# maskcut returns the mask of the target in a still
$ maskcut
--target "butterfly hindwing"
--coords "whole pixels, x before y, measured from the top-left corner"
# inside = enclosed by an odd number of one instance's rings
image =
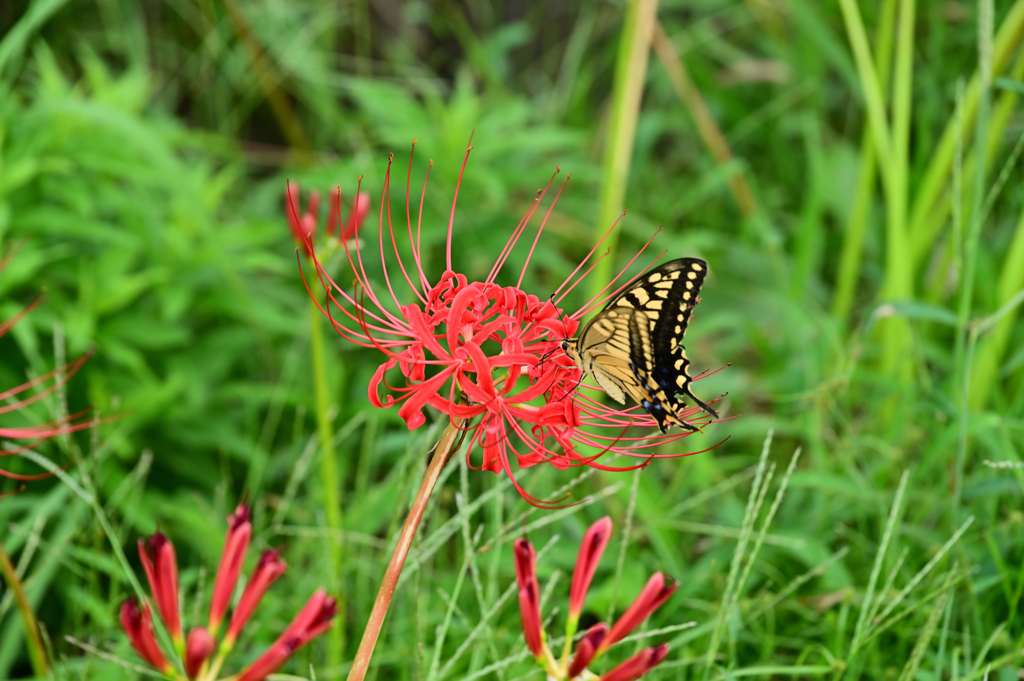
[[[578,363],[618,402],[624,403],[623,395],[628,394],[656,419],[661,430],[665,433],[670,424],[694,429],[677,416],[685,406],[682,397],[687,397],[707,412],[718,415],[693,395],[690,389],[689,363],[682,340],[707,270],[706,261],[694,258],[683,258],[666,263],[647,272],[631,282],[584,328],[574,348]]]
[[[642,327],[636,310],[626,307],[606,309],[588,325],[580,337],[578,345],[579,361],[586,372],[591,375],[610,397],[621,404],[625,404],[625,394],[636,398],[633,374],[633,354],[636,346],[649,345],[649,329]]]

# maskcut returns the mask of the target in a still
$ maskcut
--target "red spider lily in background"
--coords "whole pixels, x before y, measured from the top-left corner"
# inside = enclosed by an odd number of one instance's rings
[[[341,189],[336,187],[333,191],[330,210],[325,226],[325,238],[329,239],[338,229],[338,242],[342,243],[355,238],[359,227],[368,213],[370,202],[369,194],[357,190],[356,198],[351,209],[348,221],[342,224],[340,220],[342,199]],[[309,195],[306,211],[300,215],[297,210],[287,210],[290,231],[295,241],[306,249],[307,255],[312,255],[312,247],[305,242],[315,243],[320,201],[320,193],[314,190]],[[299,202],[299,185],[289,183],[286,188],[285,201],[287,206],[297,206]]]
[[[572,643],[577,629],[585,598],[598,563],[611,537],[612,521],[608,516],[595,523],[589,528],[582,541],[572,579],[564,651],[559,661],[548,647],[542,627],[540,593],[536,572],[536,553],[527,539],[518,539],[514,545],[515,564],[522,624],[527,647],[549,678],[560,680],[580,679],[608,681],[634,681],[663,661],[669,646],[663,644],[643,650],[603,675],[598,675],[587,669],[593,662],[613,645],[624,638],[668,599],[678,586],[677,582],[668,580],[659,572],[653,575],[632,604],[610,628],[602,622],[592,626],[579,641],[573,652]]]
[[[140,605],[134,597],[121,605],[120,622],[133,648],[149,665],[171,678],[210,681],[215,680],[225,659],[268,588],[284,573],[286,566],[277,551],[269,550],[263,552],[233,612],[224,637],[218,646],[216,637],[236,587],[252,535],[251,515],[248,506],[241,504],[228,518],[229,528],[216,578],[207,625],[193,628],[187,637],[183,636],[179,607],[177,565],[173,543],[161,532],[139,542],[139,553],[157,612],[169,635],[175,652],[181,657],[184,677],[168,660],[157,641],[148,604]],[[261,656],[240,672],[229,677],[233,681],[259,681],[275,671],[296,651],[331,627],[336,614],[335,599],[318,589],[282,634]]]
[[[513,456],[520,468],[548,462],[560,469],[583,465],[613,472],[646,466],[654,458],[683,456],[694,453],[657,454],[655,448],[689,436],[689,431],[664,435],[625,435],[630,426],[656,426],[655,420],[638,406],[615,410],[577,391],[582,373],[558,346],[574,334],[582,318],[619,291],[612,290],[649,244],[644,247],[597,297],[570,315],[560,306],[563,299],[596,265],[595,255],[613,226],[548,300],[522,290],[525,272],[543,230],[566,183],[560,187],[537,230],[515,286],[501,286],[495,281],[554,180],[554,175],[531,204],[484,280],[472,282],[452,268],[455,204],[471,146],[462,163],[448,224],[445,272],[433,283],[424,271],[421,244],[422,207],[427,181],[425,177],[414,231],[411,217],[410,194],[412,154],[405,195],[406,230],[396,230],[390,216],[390,160],[380,201],[378,245],[383,283],[371,280],[361,249],[342,241],[358,292],[349,293],[324,269],[308,237],[303,242],[314,263],[327,300],[319,307],[342,337],[358,345],[375,348],[386,356],[369,385],[369,400],[377,407],[399,406],[399,413],[411,430],[425,423],[424,406],[431,405],[455,422],[472,423],[466,460],[475,468],[507,474],[523,497],[536,506],[555,506],[528,495],[515,480],[511,463]],[[644,459],[634,466],[611,467],[597,461],[608,452]],[[293,191],[287,191],[290,225],[306,225],[307,216],[300,217]],[[708,422],[702,410],[694,408],[682,414],[691,422],[703,427]],[[400,278],[411,292],[404,301],[395,290]],[[403,382],[394,386],[387,373],[397,367]],[[334,194],[331,216],[340,216],[340,198]],[[400,249],[411,251],[411,263],[399,254]],[[472,462],[476,450],[481,453],[478,466]]]
[[[16,411],[41,400],[52,394],[78,372],[91,355],[90,351],[80,357],[36,378],[0,392],[0,415]],[[92,424],[87,417],[89,409],[48,422],[31,426],[9,427],[0,426],[0,443],[4,439],[28,441],[28,443],[8,448],[0,448],[0,457],[16,455],[32,449],[49,438],[89,428]],[[37,295],[30,303],[9,319],[0,321],[0,338],[12,329],[18,322],[41,302],[41,295]],[[51,472],[29,475],[19,474],[0,468],[0,476],[20,481],[32,481],[52,476]],[[0,260],[0,274],[16,251],[11,248]],[[35,387],[36,393],[29,395],[24,394]]]

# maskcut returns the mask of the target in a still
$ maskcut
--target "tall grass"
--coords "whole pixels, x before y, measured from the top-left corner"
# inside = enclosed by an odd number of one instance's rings
[[[685,440],[690,450],[726,441],[711,452],[679,460],[658,460],[626,477],[532,467],[520,481],[541,498],[571,493],[576,506],[543,513],[520,501],[506,478],[470,470],[460,455],[444,471],[400,583],[374,671],[379,679],[537,679],[518,626],[510,543],[525,533],[539,548],[544,604],[561,603],[582,531],[606,513],[622,528],[589,598],[583,626],[622,610],[654,569],[674,575],[682,587],[642,630],[610,652],[609,665],[643,645],[669,641],[673,652],[651,679],[814,678],[1004,678],[1019,666],[1024,636],[1020,519],[1023,338],[1024,202],[1020,179],[1024,0],[965,2],[737,2],[522,5],[504,2],[402,6],[393,13],[365,3],[70,3],[38,0],[0,10],[0,245],[23,243],[0,276],[0,320],[10,317],[45,285],[47,300],[0,340],[0,391],[92,348],[95,354],[77,378],[26,411],[0,415],[0,425],[38,423],[94,405],[96,428],[0,462],[15,473],[55,472],[0,502],[0,540],[20,587],[0,592],[0,679],[38,676],[41,644],[56,678],[138,678],[138,662],[116,624],[117,605],[140,590],[133,542],[160,527],[179,547],[186,621],[195,622],[223,542],[223,519],[245,492],[254,503],[257,548],[279,547],[291,566],[237,651],[239,665],[279,634],[303,595],[324,584],[345,597],[337,634],[304,650],[286,672],[326,680],[345,676],[382,571],[441,421],[410,433],[393,411],[370,408],[365,388],[380,357],[313,328],[279,199],[287,178],[308,189],[353,188],[357,177],[378,197],[387,157],[418,138],[414,178],[434,163],[424,205],[424,269],[440,273],[448,208],[465,140],[474,128],[474,153],[460,192],[455,266],[479,278],[555,164],[573,175],[524,278],[523,287],[544,298],[625,208],[608,272],[662,225],[654,250],[706,258],[712,269],[686,343],[695,371],[732,366],[694,384],[734,419]],[[40,645],[26,645],[24,604],[39,622]],[[510,255],[509,271],[519,271],[526,253]],[[565,613],[546,609],[554,632]]]

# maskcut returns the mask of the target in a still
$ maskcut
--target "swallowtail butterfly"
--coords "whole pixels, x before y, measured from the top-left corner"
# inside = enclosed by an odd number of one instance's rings
[[[582,372],[592,377],[611,398],[623,405],[627,394],[656,419],[663,434],[673,424],[693,431],[699,429],[682,420],[678,413],[685,408],[684,396],[715,418],[717,413],[690,392],[689,363],[682,340],[707,270],[707,262],[696,258],[681,258],[654,268],[635,279],[605,305],[604,309],[585,326],[576,338],[565,339],[561,347]]]

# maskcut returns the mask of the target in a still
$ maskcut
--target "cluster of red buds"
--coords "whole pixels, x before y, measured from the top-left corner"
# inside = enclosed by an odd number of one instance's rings
[[[252,535],[250,509],[243,503],[229,517],[229,530],[215,580],[207,625],[194,627],[185,637],[179,612],[177,560],[173,543],[161,532],[138,542],[139,552],[155,606],[175,652],[181,661],[180,666],[172,664],[157,641],[149,605],[130,598],[121,605],[120,622],[134,649],[149,665],[171,678],[211,681],[217,678],[224,661],[267,590],[285,571],[286,565],[276,550],[267,550],[262,553],[227,623],[225,634],[218,644],[217,637],[224,622],[241,572]],[[273,644],[253,662],[240,672],[230,677],[231,681],[259,681],[275,671],[296,651],[331,627],[336,613],[335,599],[318,589]]]
[[[339,245],[356,238],[359,226],[367,215],[370,204],[369,195],[364,192],[357,191],[348,220],[342,224],[341,214],[343,198],[341,189],[336,187],[331,193],[330,207],[324,230],[325,244],[329,244],[337,231],[337,241]],[[306,210],[301,214],[296,210],[286,210],[290,231],[297,244],[305,249],[308,255],[313,256],[313,246],[317,237],[317,222],[319,218],[320,194],[314,190],[309,194]],[[298,206],[301,193],[297,184],[290,183],[286,186],[285,201],[286,206]]]
[[[514,548],[520,610],[524,635],[528,649],[549,679],[593,681],[635,681],[661,662],[668,652],[668,644],[647,648],[600,676],[589,670],[590,665],[612,646],[623,639],[668,599],[679,585],[659,572],[651,577],[635,600],[611,627],[604,623],[598,623],[588,629],[573,649],[572,644],[577,630],[585,599],[598,564],[612,534],[612,520],[606,516],[592,525],[583,538],[572,578],[564,648],[561,658],[557,659],[548,646],[541,618],[540,592],[536,571],[536,552],[528,540],[520,539],[515,542]]]

